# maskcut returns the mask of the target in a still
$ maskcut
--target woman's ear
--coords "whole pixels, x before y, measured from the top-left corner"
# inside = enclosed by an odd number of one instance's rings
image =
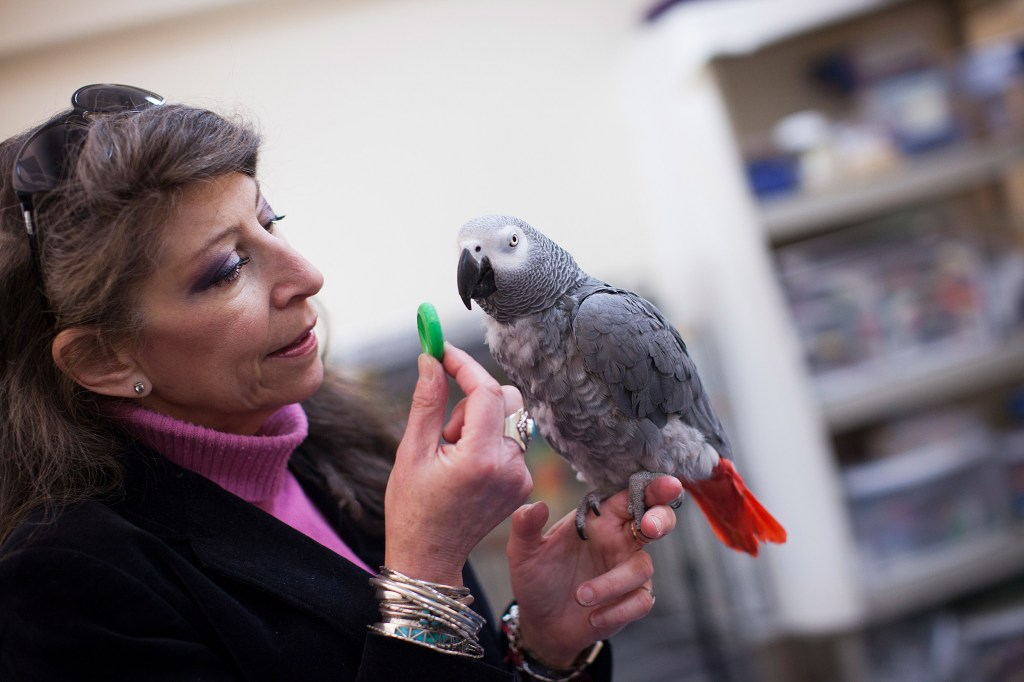
[[[145,379],[128,355],[117,352],[107,343],[102,340],[96,331],[85,327],[74,327],[60,331],[52,343],[51,353],[57,367],[79,385],[95,393],[115,397],[138,397],[139,391],[133,387],[140,382],[145,383]]]

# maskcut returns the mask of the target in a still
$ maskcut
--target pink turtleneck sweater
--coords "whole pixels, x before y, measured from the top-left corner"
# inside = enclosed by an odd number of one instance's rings
[[[229,434],[171,418],[134,405],[119,405],[114,414],[132,435],[176,464],[208,478],[226,490],[251,503],[369,572],[374,573],[345,543],[330,526],[316,507],[312,504],[287,466],[292,452],[307,436],[308,422],[304,411],[298,403],[283,407],[269,417],[256,434],[249,436]]]

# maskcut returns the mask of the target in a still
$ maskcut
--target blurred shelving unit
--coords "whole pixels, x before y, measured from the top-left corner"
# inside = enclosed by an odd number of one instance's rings
[[[774,242],[812,235],[825,228],[872,217],[887,211],[930,200],[998,179],[1008,166],[1024,157],[1024,140],[1014,141],[997,140],[971,144],[929,154],[927,158],[907,160],[902,167],[870,179],[818,194],[790,196],[765,202],[761,208],[761,217],[767,237]]]
[[[1004,339],[965,346],[956,345],[935,350],[910,362],[883,362],[874,367],[834,374],[817,380],[816,386],[825,420],[831,430],[840,431],[878,420],[909,406],[927,407],[935,403],[969,395],[1024,373],[1024,333],[1017,332]]]
[[[873,621],[899,616],[941,604],[951,596],[971,592],[981,587],[988,586],[1018,575],[1024,568],[1024,532],[1019,528],[998,531],[937,552],[904,558],[892,566],[888,572],[869,582],[866,592],[867,608]]]
[[[946,619],[961,601],[1024,578],[1024,517],[1013,507],[1012,472],[1001,451],[1004,441],[977,418],[1024,387],[1024,280],[1017,278],[1015,319],[998,318],[989,304],[997,269],[1024,249],[1021,185],[1024,151],[1022,119],[985,130],[988,113],[962,97],[964,55],[996,28],[1019,41],[1024,34],[1022,3],[963,0],[850,1],[812,4],[782,1],[683,8],[650,37],[645,64],[670,64],[675,73],[649,85],[679,93],[649,100],[677,157],[657,152],[659,175],[679,182],[659,198],[666,241],[684,247],[698,243],[716,294],[704,321],[716,337],[732,425],[749,484],[790,528],[790,543],[768,553],[754,570],[770,595],[772,611],[753,636],[764,647],[766,680],[986,680],[921,663],[911,678],[876,660],[871,634],[909,618]],[[872,163],[843,175],[835,157],[821,152],[822,122],[876,114],[880,106],[903,107],[884,147],[874,138]],[[908,454],[916,440],[944,442],[943,454]],[[802,140],[780,131],[779,120],[802,118]],[[912,473],[897,487],[888,460]],[[855,131],[878,133],[877,119]],[[857,493],[853,479],[873,481]]]

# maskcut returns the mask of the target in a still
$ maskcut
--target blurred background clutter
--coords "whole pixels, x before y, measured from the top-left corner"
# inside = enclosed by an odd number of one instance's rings
[[[399,427],[415,376],[415,310],[424,299],[437,304],[447,336],[493,367],[482,340],[481,315],[463,309],[455,288],[455,231],[481,212],[519,214],[568,248],[588,272],[653,299],[682,330],[733,440],[740,470],[760,499],[787,528],[791,539],[754,560],[720,547],[692,505],[684,505],[678,530],[655,548],[655,613],[615,637],[617,679],[629,682],[1003,682],[1024,680],[1024,0],[150,0],[0,2],[0,132],[5,138],[63,108],[75,87],[90,82],[136,83],[168,97],[254,118],[266,134],[262,181],[288,237],[325,272],[323,332],[334,360],[378,386]],[[528,452],[539,498],[563,514],[583,491],[559,458],[541,442]],[[497,609],[509,598],[504,576],[504,529],[499,529],[474,555]]]

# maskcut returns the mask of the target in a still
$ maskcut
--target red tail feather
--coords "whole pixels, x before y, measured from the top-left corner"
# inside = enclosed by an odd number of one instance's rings
[[[708,519],[717,537],[729,547],[757,556],[760,542],[782,543],[786,541],[786,530],[764,508],[747,488],[731,461],[722,458],[709,479],[698,481],[683,481],[684,487],[693,497]]]

